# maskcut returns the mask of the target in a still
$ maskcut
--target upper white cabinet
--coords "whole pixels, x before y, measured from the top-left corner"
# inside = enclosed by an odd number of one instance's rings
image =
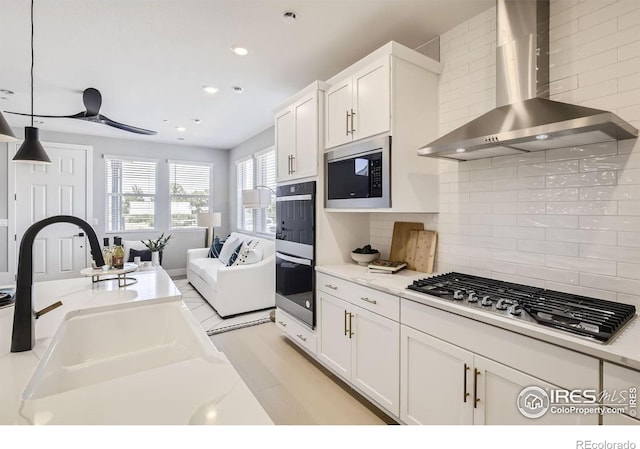
[[[326,120],[326,147],[328,148],[389,131],[391,126],[390,105],[390,55],[385,55],[377,61],[341,81],[335,83],[326,93],[326,103],[327,107]]]
[[[321,135],[324,97],[324,84],[316,81],[293,97],[284,105],[279,108],[275,114],[275,141],[277,164],[276,180],[279,182],[308,177],[316,176],[318,167],[318,149],[321,148],[322,134]]]

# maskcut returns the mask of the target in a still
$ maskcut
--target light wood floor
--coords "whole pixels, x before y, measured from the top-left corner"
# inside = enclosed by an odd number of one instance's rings
[[[297,424],[347,425],[395,423],[391,419],[369,404],[362,397],[316,362],[284,337],[273,322],[211,336],[214,345],[227,356],[233,365],[275,424]]]

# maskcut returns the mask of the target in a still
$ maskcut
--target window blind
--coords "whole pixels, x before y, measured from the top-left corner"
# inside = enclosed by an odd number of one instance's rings
[[[210,192],[211,167],[208,165],[197,164],[175,163],[169,162],[170,176],[171,218],[171,228],[184,227],[193,227],[197,226],[197,212],[209,212],[210,201],[211,197]]]

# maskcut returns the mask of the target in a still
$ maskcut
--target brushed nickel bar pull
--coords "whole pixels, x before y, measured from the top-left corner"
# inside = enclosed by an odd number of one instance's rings
[[[345,125],[346,131],[346,132],[347,137],[350,133],[349,128],[349,120],[350,116],[349,111],[346,111],[346,127]]]
[[[354,118],[356,114],[352,108],[351,111],[351,134],[353,134],[357,131],[356,130],[354,127]]]
[[[463,379],[464,385],[464,389],[463,402],[466,403],[467,401],[467,397],[470,395],[467,390],[467,373],[470,368],[469,367],[465,362],[464,367],[464,381]]]
[[[478,376],[480,375],[480,371],[476,368],[474,368],[474,409],[477,408],[477,405],[480,400],[477,396],[477,388]]]
[[[347,313],[348,313],[345,309],[344,314],[344,334],[346,337],[348,332],[347,329]]]
[[[292,174],[292,155],[289,155],[288,158],[288,174]]]
[[[278,323],[284,327],[288,326],[286,325],[288,324],[282,321],[278,321]]]
[[[295,160],[296,159],[295,156],[291,155],[291,172],[293,175],[296,171]]]
[[[325,284],[325,287],[327,287],[333,290],[337,290],[339,288],[336,286],[334,286],[330,284]]]
[[[376,300],[372,300],[367,297],[361,297],[360,299],[364,301],[375,305],[376,303],[377,305],[377,301]]]
[[[353,314],[349,313],[349,338],[351,339],[354,334],[354,332],[352,332],[352,319],[354,316]]]
[[[302,336],[301,334],[297,334],[297,337],[301,339],[302,341],[306,342],[307,340],[307,338]]]

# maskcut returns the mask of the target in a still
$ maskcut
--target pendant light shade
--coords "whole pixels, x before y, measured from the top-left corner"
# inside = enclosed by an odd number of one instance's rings
[[[10,127],[1,112],[0,115],[0,142],[9,142],[17,140]]]
[[[50,164],[51,161],[39,140],[39,129],[34,127],[25,127],[25,139],[18,151],[13,159],[14,162],[36,164]]]

